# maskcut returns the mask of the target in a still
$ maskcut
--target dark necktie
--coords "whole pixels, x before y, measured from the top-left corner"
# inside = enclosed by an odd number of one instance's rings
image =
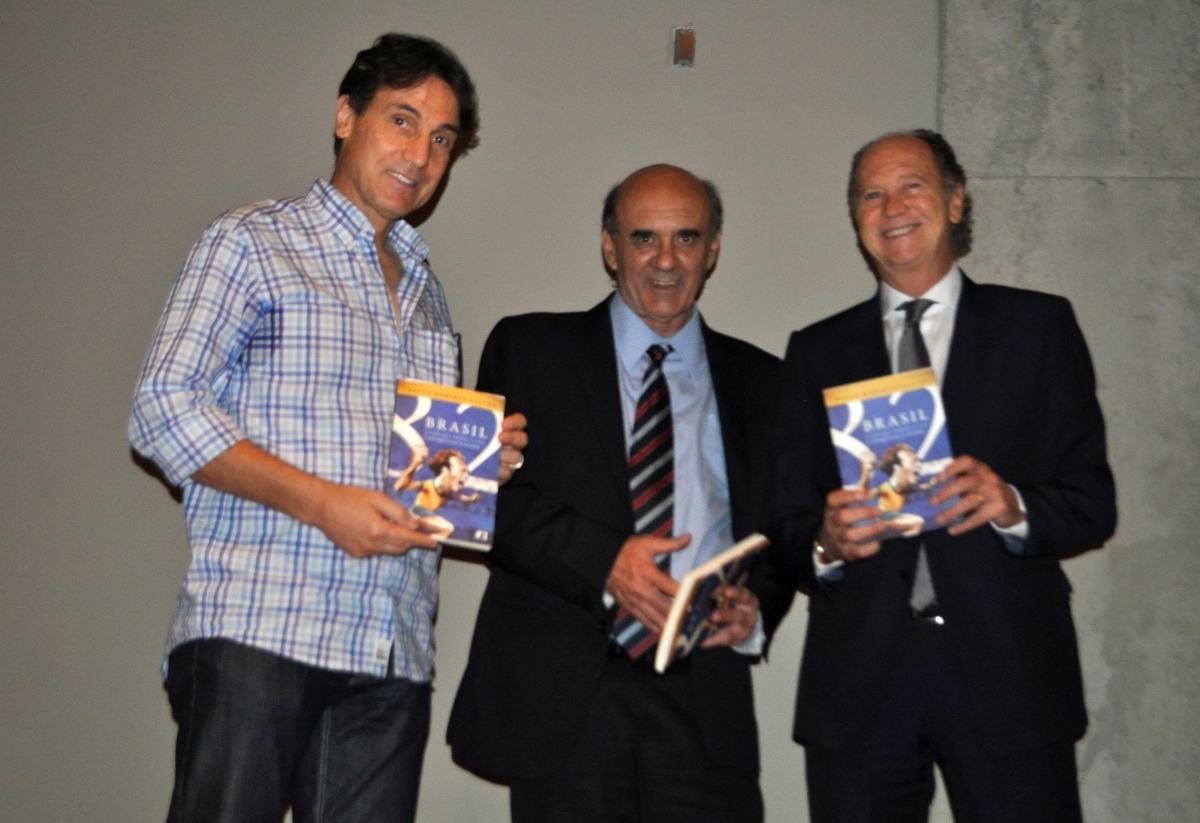
[[[662,361],[672,349],[655,343],[646,350],[651,362],[644,375],[642,394],[636,408],[630,442],[629,477],[635,533],[640,535],[670,536],[673,529],[674,455],[670,395],[662,368]],[[634,660],[653,647],[658,636],[622,607],[617,613],[613,626],[613,638]],[[669,568],[670,554],[663,554],[656,562],[664,572]]]
[[[920,318],[935,301],[923,299],[915,299],[899,306],[906,312],[905,326],[898,347],[898,371],[902,372],[931,366],[927,348],[920,329]],[[936,594],[929,569],[924,543],[919,550],[917,566],[910,598],[910,606],[914,612],[920,614],[936,604]]]
[[[906,315],[904,329],[898,345],[898,373],[931,366],[930,359],[920,328],[920,321],[923,314],[935,302],[927,299],[915,299],[901,305]]]

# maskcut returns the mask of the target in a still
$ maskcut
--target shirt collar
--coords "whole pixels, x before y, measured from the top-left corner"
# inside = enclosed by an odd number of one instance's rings
[[[374,229],[367,217],[355,205],[330,183],[319,178],[313,185],[305,199],[306,204],[323,217],[328,228],[349,248],[360,242],[374,243]],[[389,234],[389,239],[399,255],[422,262],[428,258],[429,250],[423,238],[405,220],[397,220]]]
[[[615,291],[610,303],[610,312],[617,355],[625,372],[635,375],[638,363],[652,344],[657,343],[671,346],[673,350],[668,359],[680,358],[694,375],[704,361],[704,348],[699,308],[693,306],[692,315],[684,326],[670,338],[664,338],[654,332],[628,307],[619,291]]]
[[[962,273],[955,262],[945,275],[932,287],[919,297],[948,307],[952,311],[956,310],[962,288]],[[880,280],[880,296],[882,315],[886,316],[913,298],[894,288]]]

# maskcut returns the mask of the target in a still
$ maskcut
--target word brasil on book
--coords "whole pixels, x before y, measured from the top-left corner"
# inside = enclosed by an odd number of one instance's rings
[[[436,536],[444,544],[488,551],[492,545],[498,486],[500,444],[499,439],[505,400],[502,396],[414,380],[398,381],[385,491],[407,508],[418,520],[420,529]]]
[[[934,521],[937,514],[955,503],[957,496],[936,507],[929,500],[937,485],[936,476],[953,460],[943,403],[932,368],[924,368],[825,389],[823,394],[843,488],[867,490],[870,502],[879,507],[890,528],[882,537],[909,536],[944,527]]]

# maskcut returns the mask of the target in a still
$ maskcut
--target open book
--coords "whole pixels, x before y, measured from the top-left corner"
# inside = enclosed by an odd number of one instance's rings
[[[749,569],[762,549],[769,545],[769,539],[756,532],[686,573],[679,582],[679,588],[665,622],[656,650],[655,668],[658,673],[664,672],[674,659],[685,656],[707,638],[716,632],[718,627],[709,619],[713,611],[724,606],[718,592],[725,584],[741,585],[748,575]]]

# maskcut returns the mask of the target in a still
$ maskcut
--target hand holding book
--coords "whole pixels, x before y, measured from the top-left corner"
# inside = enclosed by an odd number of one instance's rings
[[[718,629],[700,644],[700,648],[710,648],[720,646],[737,646],[744,642],[752,633],[758,621],[760,604],[756,595],[748,589],[739,585],[725,585],[718,593],[718,603],[711,613],[708,620]]]
[[[844,487],[828,494],[819,541],[818,554],[830,560],[858,560],[879,552],[883,539],[912,536],[950,524],[963,508],[955,493],[939,488],[953,459],[940,392],[932,369],[924,368],[825,389],[824,400],[829,418],[831,438]],[[957,507],[955,514],[945,515]]]
[[[930,500],[935,506],[959,496],[959,500],[937,516],[939,525],[949,525],[948,532],[952,535],[959,535],[990,522],[1005,530],[1024,521],[1025,516],[1015,490],[992,470],[988,465],[964,454],[957,458],[938,475],[937,482],[943,484]]]
[[[666,572],[659,568],[655,561],[657,556],[682,549],[690,542],[690,535],[675,537],[658,537],[651,535],[635,535],[626,540],[615,561],[606,584],[606,589],[620,606],[627,610],[645,626],[655,632],[661,631],[679,584]]]
[[[735,645],[750,635],[757,621],[758,599],[742,586],[757,555],[770,543],[762,534],[752,534],[728,549],[692,569],[681,579],[663,626],[655,656],[655,670],[663,673],[675,658],[688,655],[696,646]]]
[[[528,436],[526,432],[527,420],[524,414],[518,413],[510,414],[503,418],[498,439],[501,445],[499,460],[498,482],[500,486],[508,482],[516,471],[524,465],[523,451],[528,443]]]
[[[888,524],[880,519],[882,510],[871,502],[865,489],[837,489],[827,495],[823,521],[817,540],[820,547],[820,555],[826,562],[863,560],[877,553],[881,547],[881,541],[889,529]]]

